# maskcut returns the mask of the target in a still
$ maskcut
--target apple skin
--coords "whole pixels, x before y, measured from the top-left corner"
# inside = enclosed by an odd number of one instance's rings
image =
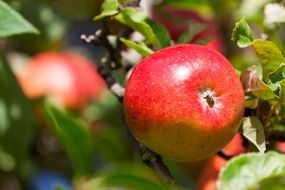
[[[200,32],[194,36],[188,43],[192,43],[195,44],[201,40],[205,40],[210,36],[213,38],[205,45],[208,47],[216,50],[222,52],[224,51],[222,40],[218,27],[215,23],[201,16],[196,12],[190,9],[185,9],[177,7],[166,5],[160,5],[155,7],[152,11],[152,18],[163,25],[168,29],[173,40],[177,41],[182,34],[191,26],[191,22],[196,22],[205,25],[205,29]]]
[[[224,153],[231,156],[235,156],[240,154],[243,153],[247,152],[247,149],[243,146],[243,142],[242,135],[239,133],[237,133],[233,138],[223,149]]]
[[[213,156],[203,169],[200,175],[198,182],[198,190],[217,190],[217,187],[216,187],[219,174],[221,168],[225,166],[227,162],[228,161],[224,159],[219,156]],[[232,156],[236,156],[245,152],[246,152],[246,150],[242,145],[242,138],[240,133],[237,133],[229,143],[224,147],[223,151],[227,154]]]
[[[22,72],[19,73],[17,77],[22,88],[27,97],[34,99],[44,96],[52,97],[58,103],[62,104],[63,106],[76,109],[84,106],[90,99],[98,96],[104,90],[104,82],[97,72],[94,64],[87,58],[79,54],[72,52],[42,52],[33,57],[24,67]]]
[[[200,186],[208,181],[207,177],[204,177],[206,172],[205,171],[209,165],[209,160],[213,159],[211,158],[207,158],[209,159],[202,160],[195,162],[189,162],[183,163],[182,167],[186,170],[185,171],[190,178],[193,179],[200,179]],[[248,152],[248,151],[243,145],[243,140],[241,134],[238,132],[227,145],[223,148],[223,152],[227,155],[232,156],[236,156],[242,153]],[[216,176],[218,176],[218,172],[220,171],[216,171]],[[212,172],[208,172],[211,173],[215,173],[213,170]],[[201,178],[203,178],[202,182],[201,179]],[[212,180],[211,178],[208,180]],[[207,167],[204,166],[207,165]],[[208,189],[203,189],[206,190]]]
[[[220,170],[223,167],[226,165],[227,161],[222,158],[218,156],[213,156],[202,172],[202,173],[198,182],[198,190],[217,190],[217,182]]]
[[[124,107],[127,123],[130,130],[139,140],[155,152],[162,155],[181,161],[195,161],[204,159],[214,154],[224,147],[233,137],[237,131],[243,116],[244,108],[244,93],[239,79],[230,63],[217,51],[198,45],[184,44],[161,49],[143,60],[136,65],[127,82],[124,100]]]
[[[285,142],[277,142],[276,145],[277,149],[282,153],[285,153]]]

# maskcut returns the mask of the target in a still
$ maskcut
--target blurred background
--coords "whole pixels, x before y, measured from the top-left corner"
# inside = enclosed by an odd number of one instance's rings
[[[122,106],[115,96],[109,92],[105,83],[97,72],[96,68],[102,57],[108,54],[104,48],[83,43],[80,38],[80,34],[93,34],[102,26],[100,21],[93,21],[94,16],[99,15],[102,0],[6,0],[5,2],[39,30],[39,34],[22,34],[0,39],[1,58],[0,71],[0,190],[56,190],[145,189],[166,189],[161,179],[149,168],[141,163],[141,159],[137,150],[129,135],[124,123]],[[256,55],[250,50],[238,49],[235,43],[231,41],[231,33],[236,21],[245,15],[253,30],[255,36],[272,40],[284,53],[285,30],[269,18],[272,12],[266,15],[264,5],[277,1],[263,0],[217,0],[213,1],[201,0],[170,0],[158,1],[142,0],[141,5],[151,18],[165,26],[169,31],[173,43],[193,43],[202,44],[219,51],[229,58],[239,73],[255,63],[257,59]],[[215,190],[214,184],[217,178],[219,169],[227,162],[219,157],[215,156],[206,160],[194,163],[182,163],[163,158],[177,180],[180,189],[194,189]],[[237,154],[248,151],[242,147],[242,138],[238,135],[227,149],[230,154]],[[114,21],[110,21],[110,27],[114,35],[119,35],[123,26]],[[117,79],[123,86],[126,73],[123,69],[112,72]],[[132,66],[140,58],[132,54],[123,56]],[[0,13],[0,19],[6,19],[4,14]]]

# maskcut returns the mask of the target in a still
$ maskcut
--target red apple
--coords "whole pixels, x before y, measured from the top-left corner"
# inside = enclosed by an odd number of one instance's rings
[[[240,154],[243,153],[247,152],[246,148],[243,145],[243,141],[242,137],[240,133],[237,133],[233,138],[223,149],[224,153],[231,156],[235,156]]]
[[[198,45],[177,45],[160,50],[139,62],[135,67],[127,83],[124,100],[124,107],[126,115],[126,119],[131,132],[143,143],[151,149],[159,154],[170,157],[177,160],[188,161],[202,160],[214,154],[224,147],[233,137],[236,133],[243,116],[244,106],[244,93],[239,79],[233,68],[226,58],[217,51]]]
[[[80,54],[68,52],[43,52],[32,58],[25,66],[22,72],[19,73],[18,77],[21,87],[26,95],[31,98],[38,98],[43,96],[47,96],[51,97],[64,106],[72,108],[79,108],[83,106],[92,98],[97,97],[104,87],[104,83],[103,81],[97,72],[95,67],[90,60]]]
[[[192,178],[201,178],[206,179],[208,178],[204,177],[206,172],[205,171],[209,164],[209,159],[205,159],[207,160],[196,161],[198,162],[189,162],[183,163],[183,166],[188,175]],[[223,152],[228,155],[232,156],[236,156],[242,153],[243,153],[247,152],[246,148],[243,147],[243,142],[242,137],[240,133],[237,133],[227,145],[223,148]],[[205,182],[209,180],[202,180],[204,184]],[[218,172],[219,172],[218,170],[217,173],[214,175],[218,176]],[[204,166],[207,164],[207,167]],[[206,169],[203,170],[204,167]],[[213,173],[215,173],[214,170]],[[212,173],[210,172],[208,172],[208,173]]]
[[[217,186],[216,188],[219,173],[222,167],[224,167],[227,162],[226,160],[218,156],[213,156],[209,162],[206,165],[202,171],[198,181],[198,190],[217,190]],[[223,151],[228,155],[236,156],[242,153],[246,152],[246,150],[242,145],[242,138],[240,133],[237,133],[231,141],[224,147]]]
[[[203,170],[199,180],[198,181],[198,190],[217,190],[217,182],[220,170],[223,167],[226,165],[227,161],[222,158],[218,156],[214,156],[205,167],[204,170]]]
[[[285,142],[277,142],[276,144],[277,148],[280,152],[285,153]]]
[[[197,43],[203,40],[207,40],[207,38],[212,37],[212,38],[206,45],[207,47],[212,48],[221,52],[223,52],[223,46],[222,41],[218,27],[215,23],[201,16],[193,10],[180,8],[167,5],[158,5],[153,9],[152,14],[153,19],[158,22],[165,26],[169,31],[171,36],[174,41],[177,41],[180,36],[186,31],[187,31],[190,26],[194,31],[196,26],[192,23],[196,23],[204,25],[204,29],[193,36],[189,43]]]

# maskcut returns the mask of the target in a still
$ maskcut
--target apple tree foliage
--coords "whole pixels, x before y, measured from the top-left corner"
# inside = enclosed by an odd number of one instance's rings
[[[241,1],[229,0],[210,1],[206,0],[166,0],[162,3],[172,6],[194,9],[203,14],[210,12],[225,29],[225,37],[230,36],[225,43],[227,53],[241,80],[246,96],[245,113],[240,130],[251,152],[236,156],[229,160],[220,173],[217,184],[218,190],[270,189],[275,190],[284,189],[285,169],[285,155],[278,153],[275,147],[275,142],[280,140],[285,131],[284,115],[285,111],[284,91],[285,87],[285,59],[284,55],[285,43],[279,36],[284,32],[285,12],[284,3],[278,3],[269,0],[255,1],[245,0]],[[176,189],[187,189],[195,187],[195,182],[190,182],[184,174],[178,163],[166,158],[163,159],[176,179],[178,184],[166,184],[149,168],[137,162],[133,162],[131,140],[127,140],[127,129],[118,127],[122,124],[122,111],[121,106],[113,95],[109,94],[105,100],[94,102],[81,114],[68,110],[61,110],[44,100],[38,109],[43,109],[42,115],[38,116],[33,112],[34,103],[27,99],[22,92],[12,71],[7,62],[6,51],[1,50],[0,63],[0,171],[9,172],[14,172],[25,182],[37,167],[29,153],[37,131],[35,128],[37,117],[43,117],[47,127],[58,140],[68,159],[71,166],[75,189],[94,189],[98,190],[115,187],[143,190]],[[31,0],[25,2],[9,1],[12,5],[0,0],[0,39],[16,41],[20,47],[32,45],[26,49],[28,53],[35,51],[35,47],[42,51],[44,43],[47,49],[52,48],[57,45],[67,30],[66,20],[78,16],[69,11],[66,18],[55,12],[59,10],[66,13],[65,7],[58,2],[52,5],[43,2],[33,3],[36,8],[31,8]],[[154,21],[145,13],[126,0],[105,0],[96,2],[96,11],[87,6],[79,5],[87,10],[95,12],[101,7],[93,19],[95,23],[115,21],[126,28],[138,32],[144,36],[143,40],[135,40],[118,34],[108,35],[110,44],[120,43],[145,57],[162,48],[167,47],[173,44],[169,33],[165,27]],[[106,128],[96,128],[100,133],[93,132],[90,128],[91,122],[86,121],[91,118],[99,123],[103,121]],[[182,34],[177,43],[184,43],[199,31],[198,30]],[[125,74],[119,71],[112,71],[117,80],[123,83]],[[229,26],[225,24],[229,15],[236,23]],[[81,18],[86,16],[87,11],[79,11]],[[11,7],[12,6],[23,14],[27,20]],[[77,8],[77,1],[70,2]],[[39,29],[35,28],[31,23],[35,23]],[[40,36],[44,36],[43,40],[38,40]]]
[[[32,139],[32,129],[33,122],[31,116],[30,102],[27,99],[23,94],[9,66],[8,65],[3,52],[1,50],[0,67],[0,82],[1,86],[0,97],[0,152],[1,156],[0,163],[0,168],[5,171],[13,171],[15,168],[21,175],[25,175],[26,165],[29,165],[28,154],[29,146]],[[38,33],[37,29],[27,21],[19,14],[8,6],[4,1],[0,1],[0,37],[2,38],[17,34],[30,33]],[[19,138],[16,134],[22,134],[25,138]]]

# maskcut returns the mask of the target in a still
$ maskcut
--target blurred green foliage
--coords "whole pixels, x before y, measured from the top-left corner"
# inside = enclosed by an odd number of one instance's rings
[[[2,53],[0,60],[0,84],[1,88],[0,95],[0,150],[1,154],[0,169],[1,170],[9,172],[13,171],[17,171],[21,177],[26,177],[28,171],[30,170],[29,165],[29,150],[31,145],[33,132],[32,127],[34,127],[32,115],[31,104],[23,94],[4,57]]]

